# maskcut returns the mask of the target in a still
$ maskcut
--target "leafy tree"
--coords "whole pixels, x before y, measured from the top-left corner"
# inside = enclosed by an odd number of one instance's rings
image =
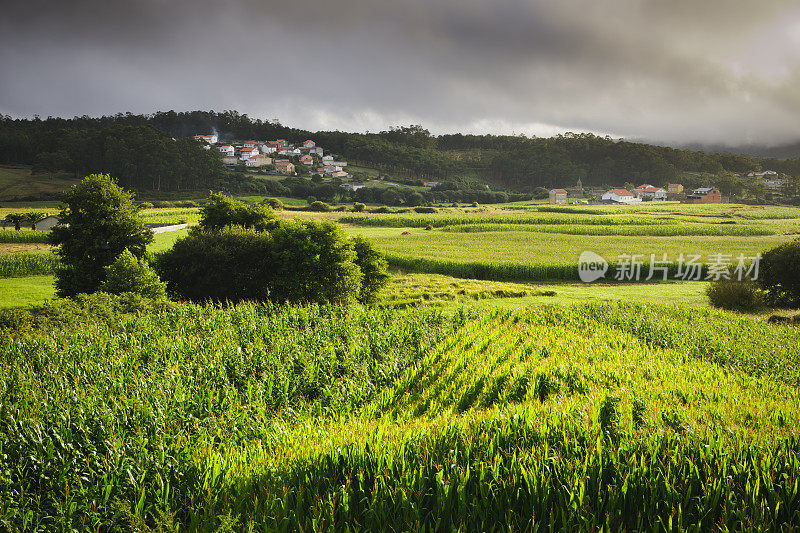
[[[780,306],[800,307],[800,238],[783,244],[764,253],[760,263],[759,283],[767,290],[770,303]]]
[[[264,205],[257,205],[249,206],[220,193],[212,192],[202,209],[201,214],[200,227],[207,230],[218,231],[226,227],[240,226],[247,229],[251,228],[261,232],[271,228],[276,219],[273,211]]]
[[[363,203],[359,202],[355,202],[353,205],[353,209],[351,209],[355,212],[363,212],[367,206]]]
[[[119,255],[113,263],[105,268],[106,279],[100,286],[98,290],[112,294],[135,293],[151,299],[161,299],[166,298],[166,283],[162,282],[157,274],[149,265],[145,259],[136,257],[127,249]]]
[[[132,200],[132,195],[121,188],[108,174],[92,174],[70,189],[63,196],[64,206],[60,214],[61,223],[53,228],[50,237],[52,244],[59,246],[58,251],[62,265],[56,273],[56,285],[58,296],[63,297],[95,292],[106,277],[105,267],[111,264],[127,248],[136,257],[144,256],[147,244],[153,240],[153,232],[144,225]]]
[[[170,293],[194,301],[210,300],[236,302],[246,300],[269,300],[280,302],[346,303],[362,297],[362,276],[354,246],[334,224],[326,223],[281,221],[270,232],[260,232],[238,228],[227,228],[215,232],[199,230],[176,242],[173,248],[159,256],[155,266],[162,279],[167,282]]]
[[[26,221],[27,215],[23,213],[10,213],[5,216],[4,221],[4,226],[6,222],[7,223],[13,224],[16,231],[20,231],[22,222]]]
[[[363,276],[361,283],[361,287],[358,298],[361,303],[370,304],[378,300],[380,291],[389,283],[391,277],[388,271],[388,265],[382,253],[376,249],[372,243],[360,235],[351,240],[356,254],[356,263],[359,267]]]
[[[32,230],[36,230],[36,225],[48,216],[41,212],[30,212],[25,215],[26,221],[31,224]]]
[[[272,209],[276,211],[282,210],[284,209],[284,205],[282,201],[276,198],[266,198],[260,204],[269,206]]]
[[[330,205],[324,202],[320,201],[315,201],[310,204],[308,208],[310,211],[321,212],[327,212],[331,211]]]

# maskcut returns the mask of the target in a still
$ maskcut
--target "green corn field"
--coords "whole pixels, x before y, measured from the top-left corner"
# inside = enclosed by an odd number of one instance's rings
[[[48,243],[49,232],[37,231],[31,231],[25,230],[21,231],[5,230],[0,230],[0,243]]]
[[[0,277],[18,277],[48,274],[52,274],[57,269],[59,262],[58,256],[51,252],[31,252],[25,253],[0,254]]]
[[[421,531],[622,530],[796,530],[800,519],[800,329],[698,308],[628,304],[591,304],[510,311],[418,308],[409,310],[251,305],[228,307],[175,304],[160,312],[145,312],[113,320],[8,338],[0,344],[0,525],[10,531],[124,530],[219,531],[417,530]]]

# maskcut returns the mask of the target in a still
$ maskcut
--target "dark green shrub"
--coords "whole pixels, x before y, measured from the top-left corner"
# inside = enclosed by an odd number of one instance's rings
[[[354,202],[352,210],[355,212],[363,212],[367,206],[363,203],[359,202]]]
[[[284,209],[284,205],[282,201],[276,198],[267,198],[261,202],[262,205],[266,205],[275,211],[279,211]]]
[[[414,207],[414,211],[418,213],[428,214],[432,213],[436,213],[438,212],[436,208],[424,206]]]
[[[795,307],[800,307],[800,237],[790,242],[783,244],[764,253],[760,263],[759,283],[766,289],[769,303],[776,306]]]
[[[363,276],[361,283],[361,287],[358,298],[361,303],[368,304],[376,302],[379,298],[379,294],[384,287],[388,284],[391,278],[388,272],[388,265],[382,253],[376,249],[372,243],[364,237],[359,235],[352,239],[352,243],[356,254],[356,263],[359,267]]]
[[[147,202],[140,202],[139,204],[139,208],[142,209],[151,209],[154,207],[153,203]]]
[[[327,203],[320,201],[315,201],[310,203],[307,210],[318,212],[327,212],[331,211],[331,207]]]
[[[368,270],[367,276],[362,275],[355,243],[351,243],[334,224],[326,223],[281,221],[269,233],[238,229],[227,229],[215,232],[197,230],[177,241],[172,249],[160,255],[156,262],[156,268],[161,277],[168,285],[168,292],[182,298],[195,301],[209,300],[237,302],[245,300],[271,300],[277,302],[297,302],[342,303],[355,300],[369,301],[384,284],[381,258],[375,258],[362,244],[362,262]],[[368,286],[362,289],[362,279],[367,279]]]
[[[150,267],[145,259],[137,259],[127,248],[114,262],[106,268],[106,279],[100,286],[101,291],[114,294],[133,293],[152,299],[161,299],[166,297],[166,284],[161,281],[155,271]]]
[[[195,301],[222,301],[263,300],[269,298],[269,280],[272,276],[270,258],[268,252],[273,239],[269,233],[235,228],[228,228],[217,231],[192,231],[189,236],[178,240],[170,250],[158,256],[154,265],[161,279],[166,282],[169,293],[184,299]]]
[[[218,231],[227,227],[239,226],[248,229],[252,228],[257,231],[265,231],[275,226],[276,218],[272,210],[264,205],[254,205],[250,206],[219,193],[212,192],[203,207],[199,226],[205,230]]]
[[[758,284],[750,280],[726,280],[722,279],[718,281],[710,283],[706,289],[706,293],[711,304],[715,307],[732,310],[745,311],[755,311],[764,307],[765,303],[764,294],[762,290]]]

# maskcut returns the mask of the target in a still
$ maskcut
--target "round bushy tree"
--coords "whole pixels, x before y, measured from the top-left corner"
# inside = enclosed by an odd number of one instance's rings
[[[98,287],[101,291],[113,294],[134,293],[153,299],[162,299],[166,297],[166,284],[160,280],[157,273],[150,267],[145,259],[139,259],[126,249],[112,264],[105,268],[106,274],[106,280]]]
[[[251,228],[260,231],[268,230],[276,219],[272,210],[265,205],[254,205],[250,206],[219,193],[212,192],[204,206],[201,213],[200,228],[215,231],[228,227],[238,226],[249,229]]]
[[[136,257],[143,257],[146,251],[146,245],[153,240],[153,233],[141,220],[131,194],[119,187],[108,174],[92,174],[67,191],[62,198],[64,206],[60,213],[61,221],[51,232],[51,243],[58,246],[61,266],[56,273],[57,294],[62,297],[95,292],[106,277],[105,267],[111,264],[126,248]]]
[[[800,307],[800,238],[783,244],[764,253],[760,263],[759,283],[767,290],[770,303],[774,305],[792,307]]]
[[[360,268],[362,275],[361,287],[358,298],[361,303],[370,304],[378,300],[380,291],[389,283],[391,277],[388,272],[388,265],[382,253],[376,249],[372,243],[360,235],[351,240],[356,254],[356,263]]]
[[[155,266],[163,280],[167,282],[169,292],[179,297],[195,301],[212,300],[216,301],[271,300],[276,302],[343,303],[365,298],[362,294],[362,279],[368,279],[372,287],[380,285],[380,263],[375,264],[367,277],[362,274],[355,246],[334,224],[308,221],[281,221],[269,232],[232,228],[216,231],[194,230],[186,237],[177,241],[172,249],[160,255]],[[374,259],[364,255],[363,264],[376,263]],[[369,289],[366,294],[372,295],[374,289]]]

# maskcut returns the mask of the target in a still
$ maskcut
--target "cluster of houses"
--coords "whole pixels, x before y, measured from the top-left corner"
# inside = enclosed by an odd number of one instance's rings
[[[770,170],[768,170],[761,172],[752,172],[747,174],[747,177],[756,178],[761,178],[764,188],[770,190],[780,190],[787,184],[787,180],[779,176],[778,172]]]
[[[272,164],[278,173],[289,175],[294,175],[297,169],[294,160],[308,167],[311,172],[332,177],[345,178],[350,176],[344,169],[348,163],[343,161],[336,161],[332,155],[325,155],[323,148],[317,146],[313,140],[307,140],[299,145],[290,144],[284,139],[265,141],[248,140],[242,143],[226,144],[219,143],[217,134],[209,135],[195,135],[194,139],[204,142],[209,149],[214,148],[220,152],[224,163],[230,165],[236,165],[242,162],[248,167],[265,167]]]
[[[644,200],[653,201],[666,200],[670,198],[679,199],[685,203],[720,203],[722,198],[718,189],[711,187],[707,187],[695,189],[689,194],[684,194],[684,187],[680,184],[669,184],[666,188],[658,187],[648,184],[643,184],[629,191],[623,188],[613,188],[600,195],[600,203],[613,204],[639,204]],[[564,189],[552,189],[549,193],[549,203],[554,204],[567,204],[568,191]]]

